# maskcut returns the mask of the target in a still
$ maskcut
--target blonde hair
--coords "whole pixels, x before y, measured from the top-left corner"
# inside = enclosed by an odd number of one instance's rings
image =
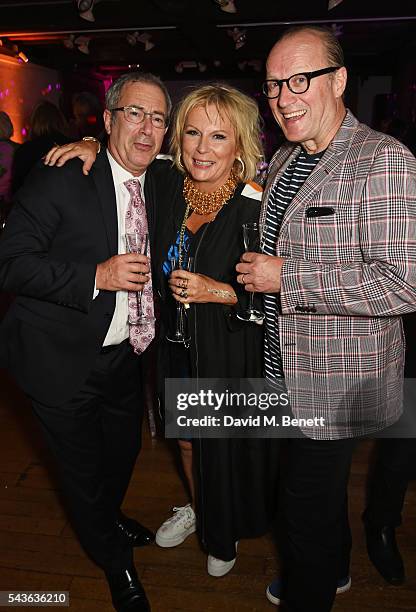
[[[215,106],[220,116],[225,116],[229,119],[234,130],[236,141],[236,147],[240,152],[240,158],[237,158],[234,170],[240,181],[250,181],[256,176],[257,166],[263,157],[263,150],[260,137],[261,129],[261,120],[256,102],[251,98],[238,90],[225,84],[215,83],[198,87],[185,96],[177,107],[173,122],[170,143],[170,151],[173,157],[173,162],[181,172],[185,171],[181,161],[181,145],[183,132],[188,114],[196,107],[202,107],[207,110],[210,105]]]

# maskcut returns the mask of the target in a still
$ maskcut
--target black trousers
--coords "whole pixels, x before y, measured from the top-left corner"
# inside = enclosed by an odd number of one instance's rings
[[[351,539],[348,517],[347,488],[353,451],[357,441],[351,439],[328,441],[313,440],[308,438],[287,440],[288,449],[287,465],[283,475],[283,493],[282,556],[285,588],[282,596],[291,612],[330,612],[335,597],[338,579],[348,576],[350,559]]]
[[[99,355],[87,380],[75,397],[63,405],[51,407],[33,401],[33,408],[40,422],[56,460],[62,478],[63,492],[67,500],[74,527],[85,550],[98,565],[107,572],[117,572],[131,565],[133,561],[133,550],[115,524],[141,444],[141,429],[143,409],[140,378],[140,359],[134,354],[131,346],[125,341],[110,352]]]
[[[377,457],[373,473],[369,481],[367,506],[363,516],[365,522],[370,526],[381,528],[385,526],[396,527],[400,526],[402,521],[401,513],[409,481],[414,474],[416,463],[416,438],[384,438],[377,441]]]

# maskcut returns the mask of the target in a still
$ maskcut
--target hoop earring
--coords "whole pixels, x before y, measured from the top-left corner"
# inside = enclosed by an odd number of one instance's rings
[[[180,153],[179,155],[177,164],[180,170],[184,173],[186,172],[186,170],[183,164],[182,159],[182,154]]]
[[[241,164],[241,177],[244,177],[245,173],[245,164],[242,158],[241,157],[237,157],[236,160],[237,161]]]

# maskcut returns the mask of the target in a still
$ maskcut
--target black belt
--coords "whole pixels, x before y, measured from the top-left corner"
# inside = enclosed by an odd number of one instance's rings
[[[106,354],[112,352],[128,343],[129,341],[130,340],[126,339],[124,341],[118,344],[107,345],[102,347],[100,353],[102,354]]]

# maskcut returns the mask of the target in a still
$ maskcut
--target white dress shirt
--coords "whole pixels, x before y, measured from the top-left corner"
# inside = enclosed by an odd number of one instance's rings
[[[110,163],[115,190],[116,198],[118,226],[118,254],[126,254],[125,233],[125,218],[127,209],[130,199],[130,195],[123,182],[136,177],[120,166],[107,149],[107,155]],[[104,341],[103,346],[118,344],[129,337],[128,314],[128,292],[124,291],[117,291],[115,308],[111,323]],[[141,187],[143,200],[144,198],[144,193],[145,171],[139,178]]]

